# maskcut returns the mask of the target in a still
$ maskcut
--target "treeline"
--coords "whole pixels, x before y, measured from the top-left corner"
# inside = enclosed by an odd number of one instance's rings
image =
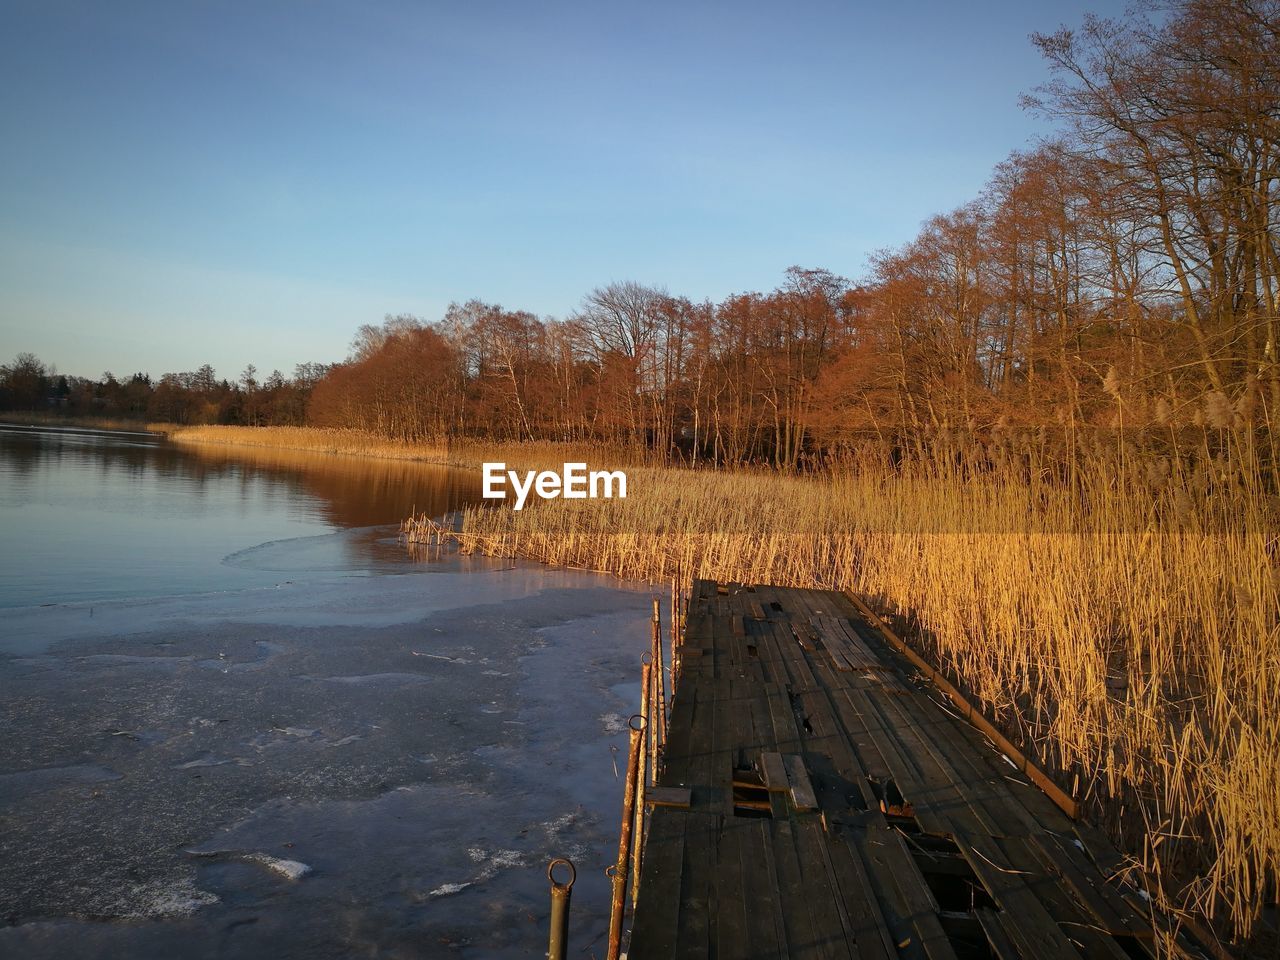
[[[648,445],[665,454],[722,461],[766,460],[783,467],[867,433],[1049,425],[1269,427],[1279,413],[1280,255],[1276,204],[1280,158],[1280,4],[1194,0],[1180,4],[1161,25],[1091,19],[1079,30],[1034,37],[1054,76],[1027,104],[1060,121],[1061,137],[1002,162],[979,197],[926,223],[911,244],[874,255],[868,277],[858,286],[826,270],[790,269],[779,289],[702,303],[629,282],[593,290],[576,314],[558,323],[476,301],[454,307],[436,324],[401,317],[361,331],[353,356],[316,387],[310,414],[316,422],[362,427],[403,438],[602,439]]]
[[[1087,20],[1082,30],[1034,37],[1052,69],[1052,80],[1026,102],[1058,122],[1059,138],[1006,159],[974,201],[928,220],[912,243],[874,255],[867,274],[857,285],[827,270],[791,268],[778,289],[702,303],[637,283],[613,283],[590,292],[572,316],[553,320],[473,299],[431,322],[403,316],[361,328],[346,362],[285,378],[215,384],[170,374],[148,390],[130,381],[121,401],[102,383],[90,390],[93,403],[146,403],[148,416],[179,422],[310,423],[362,428],[398,439],[595,440],[643,446],[662,458],[722,462],[763,461],[786,469],[867,436],[1051,426],[1190,426],[1259,431],[1277,463],[1273,425],[1280,414],[1280,235],[1277,200],[1280,145],[1280,0],[1183,0],[1159,22]]]
[[[287,379],[277,370],[260,382],[253,364],[234,382],[219,378],[208,363],[194,372],[166,373],[157,380],[142,371],[121,380],[108,371],[98,380],[60,374],[31,353],[20,353],[11,364],[0,366],[0,411],[44,412],[67,415],[182,424],[304,425],[311,388],[330,370],[327,365],[311,363],[296,365],[292,379]]]

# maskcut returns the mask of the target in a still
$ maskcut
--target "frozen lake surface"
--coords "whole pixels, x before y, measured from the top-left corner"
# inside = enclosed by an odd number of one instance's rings
[[[0,957],[306,957],[539,956],[545,953],[548,859],[567,855],[577,863],[571,948],[578,956],[602,955],[609,897],[603,870],[615,854],[622,786],[613,769],[625,761],[623,722],[638,700],[637,659],[647,647],[649,594],[602,577],[529,565],[451,557],[411,563],[385,525],[349,526],[299,515],[297,503],[275,489],[282,517],[258,517],[257,530],[275,523],[322,526],[285,539],[231,544],[211,578],[219,589],[187,592],[139,577],[130,596],[100,582],[79,599],[69,583],[55,600],[7,604],[0,621]],[[192,536],[194,557],[211,546]],[[183,536],[179,509],[170,535]]]

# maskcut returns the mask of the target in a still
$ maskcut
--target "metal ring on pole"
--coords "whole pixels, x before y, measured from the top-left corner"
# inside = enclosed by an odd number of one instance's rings
[[[571,890],[576,880],[576,870],[573,863],[569,860],[565,858],[555,858],[549,864],[547,870],[547,876],[552,885],[556,887],[567,891]],[[569,877],[567,883],[562,883],[556,880],[554,876],[554,871],[556,867],[561,865],[567,866],[569,873]]]
[[[628,725],[631,730],[638,732],[643,732],[647,726],[647,722],[645,718],[638,714],[633,714],[628,721]]]

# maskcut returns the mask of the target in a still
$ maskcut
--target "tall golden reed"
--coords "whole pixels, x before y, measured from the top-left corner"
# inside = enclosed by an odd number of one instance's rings
[[[389,440],[369,431],[340,428],[304,427],[254,427],[215,425],[181,426],[154,424],[150,428],[166,433],[171,441],[184,444],[211,444],[260,447],[403,460],[414,460],[475,467],[486,461],[505,462],[513,468],[542,464],[581,461],[599,465],[629,465],[643,462],[643,455],[626,448],[590,443],[527,442],[523,443],[487,443],[469,440],[410,443]]]

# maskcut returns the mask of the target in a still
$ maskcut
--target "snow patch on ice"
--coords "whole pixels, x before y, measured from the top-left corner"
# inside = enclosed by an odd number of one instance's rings
[[[479,873],[471,880],[458,883],[444,883],[428,892],[427,896],[431,898],[455,894],[476,884],[485,882],[492,878],[502,869],[528,866],[523,854],[515,850],[491,850],[476,846],[468,848],[467,853],[472,861],[480,865]]]
[[[455,894],[473,885],[470,881],[463,883],[445,883],[428,892],[428,896],[433,898]]]
[[[313,870],[309,865],[298,861],[273,857],[259,853],[245,856],[246,860],[261,864],[270,870],[292,881],[297,881]]]
[[[628,728],[627,720],[620,715],[615,713],[609,713],[600,715],[599,720],[603,726],[606,734],[610,736],[626,732]]]
[[[313,871],[309,865],[299,861],[275,857],[262,852],[224,849],[189,849],[185,851],[188,855],[205,858],[218,859],[224,858],[258,864],[292,881],[296,881]]]
[[[563,851],[562,855],[575,860],[585,858],[589,853],[591,845],[583,840],[584,826],[584,818],[580,810],[567,813],[540,825],[545,832],[549,848]]]
[[[135,886],[128,891],[128,904],[119,915],[121,919],[131,920],[156,919],[191,916],[201,908],[219,902],[219,898],[214,894],[196,887],[190,879],[184,879],[174,882],[159,881]]]
[[[485,864],[483,871],[484,879],[491,877],[500,869],[525,866],[525,858],[521,852],[514,850],[499,850],[489,851],[479,847],[468,848],[468,854],[474,861]]]

